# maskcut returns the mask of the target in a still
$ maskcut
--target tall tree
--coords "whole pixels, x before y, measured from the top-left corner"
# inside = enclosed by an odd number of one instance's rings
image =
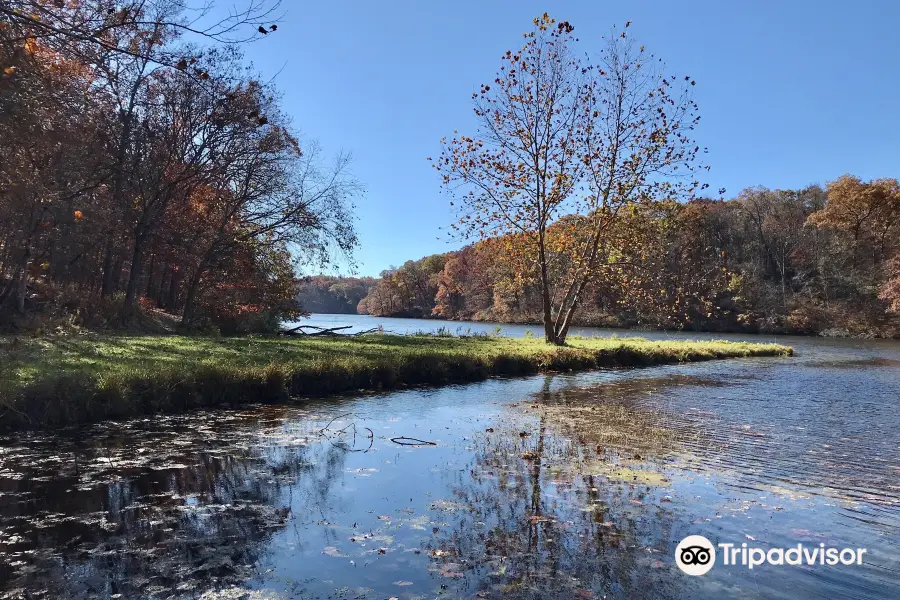
[[[480,127],[477,137],[458,135],[444,142],[444,149],[434,165],[443,175],[443,183],[463,205],[457,227],[469,236],[521,235],[526,242],[521,246],[538,269],[545,340],[552,344],[563,344],[587,286],[602,273],[602,237],[617,218],[621,207],[662,197],[671,199],[690,194],[703,187],[696,179],[694,161],[700,149],[690,136],[699,119],[690,92],[694,80],[664,76],[655,58],[634,45],[624,30],[608,39],[596,66],[576,57],[573,27],[567,22],[558,22],[546,13],[534,20],[534,27],[519,50],[507,52],[493,85],[483,85],[473,96]],[[547,234],[550,226],[565,215],[573,216],[551,244]]]
[[[634,42],[627,32],[629,21],[619,34],[615,30],[607,38],[590,82],[589,117],[579,155],[587,167],[585,193],[580,196],[576,211],[585,216],[586,226],[575,228],[570,252],[571,266],[554,325],[555,343],[563,343],[582,299],[585,288],[601,274],[604,264],[601,243],[609,229],[615,224],[623,207],[660,200],[692,198],[694,193],[707,187],[698,180],[696,159],[701,150],[692,137],[700,118],[691,91],[696,82],[687,75],[682,79],[666,74],[662,61]]]

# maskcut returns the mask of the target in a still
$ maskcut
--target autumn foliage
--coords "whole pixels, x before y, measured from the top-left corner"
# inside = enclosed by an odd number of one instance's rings
[[[664,202],[642,204],[624,210],[600,240],[601,266],[597,280],[588,284],[575,325],[836,335],[893,336],[900,334],[900,225],[889,217],[899,200],[896,180],[865,181],[845,175],[827,185],[794,190],[747,189],[731,200],[696,199],[686,203]],[[360,311],[378,315],[526,323],[542,323],[541,277],[535,262],[522,261],[516,246],[525,243],[519,233],[480,240],[454,252],[409,262],[383,275],[360,305]],[[564,235],[579,224],[567,218],[547,229],[548,246],[553,247],[558,227]],[[550,278],[562,276],[554,271],[561,262],[550,262]],[[429,301],[408,292],[424,288]]]
[[[546,13],[534,20],[532,30],[524,34],[523,45],[502,55],[500,68],[491,84],[483,84],[472,97],[479,127],[475,135],[457,134],[443,140],[443,153],[432,162],[442,176],[443,184],[461,206],[459,220],[454,227],[467,238],[511,237],[510,251],[521,255],[514,260],[535,266],[541,295],[541,317],[547,342],[562,344],[590,285],[598,286],[609,269],[603,243],[625,209],[656,201],[689,198],[705,186],[699,182],[697,157],[701,150],[691,135],[700,118],[691,95],[694,80],[666,73],[660,61],[630,38],[627,22],[621,31],[614,30],[601,45],[599,56],[591,62],[569,22],[555,20]]]
[[[243,63],[239,45],[250,36],[270,35],[276,25],[256,33],[257,21],[268,15],[260,1],[205,29],[187,17],[181,2],[171,0],[113,3],[102,0],[55,2],[32,0],[0,5],[0,321],[15,326],[62,316],[84,324],[130,324],[143,311],[157,308],[179,316],[185,327],[216,325],[226,330],[259,329],[298,315],[296,262],[321,268],[350,253],[357,244],[351,208],[359,186],[347,175],[348,155],[327,160],[314,142],[299,140],[272,84],[261,82]]]

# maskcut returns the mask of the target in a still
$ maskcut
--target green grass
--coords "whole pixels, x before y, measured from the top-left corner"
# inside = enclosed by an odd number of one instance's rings
[[[251,402],[282,402],[293,396],[319,396],[361,389],[384,389],[407,385],[436,384],[482,380],[492,375],[522,375],[545,371],[567,371],[612,366],[635,366],[736,357],[790,355],[792,348],[771,344],[669,341],[658,342],[635,338],[573,338],[566,347],[552,347],[537,339],[374,335],[350,338],[226,338],[170,336],[104,336],[82,335],[49,339],[0,340],[0,429],[26,429],[64,426],[164,412],[178,412],[206,406],[235,405]]]

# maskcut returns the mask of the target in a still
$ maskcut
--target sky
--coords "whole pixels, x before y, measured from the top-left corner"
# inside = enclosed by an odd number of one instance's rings
[[[353,155],[352,173],[367,189],[355,205],[360,243],[356,256],[358,274],[375,276],[385,268],[462,246],[444,232],[455,214],[427,157],[440,154],[440,138],[453,132],[476,133],[470,94],[483,82],[492,82],[506,50],[518,47],[533,18],[545,11],[574,25],[583,50],[594,55],[612,25],[632,21],[629,34],[666,62],[670,72],[696,79],[694,91],[703,120],[696,139],[710,150],[704,161],[712,167],[706,179],[713,191],[724,186],[728,198],[753,185],[785,189],[830,181],[847,172],[866,178],[900,176],[900,36],[896,35],[900,3],[887,0],[632,1],[534,2],[530,0],[500,1],[284,0],[278,31],[248,46],[246,55],[263,77],[272,77],[283,94],[283,106],[304,138],[317,140],[327,152],[350,151]],[[345,263],[341,274],[351,274]]]

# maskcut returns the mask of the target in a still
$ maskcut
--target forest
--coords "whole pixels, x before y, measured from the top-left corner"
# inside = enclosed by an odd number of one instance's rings
[[[48,2],[41,0],[0,1],[0,239],[0,325],[7,329],[51,327],[68,324],[91,326],[139,326],[146,315],[172,315],[183,328],[216,327],[224,331],[265,330],[299,314],[297,263],[323,268],[350,255],[357,243],[352,205],[361,187],[348,173],[349,155],[326,156],[314,140],[300,140],[273,84],[258,77],[242,57],[243,45],[279,35],[274,4],[255,0],[222,16],[206,15],[214,6],[188,10],[180,0]]]
[[[278,34],[272,6],[255,1],[202,29],[178,0],[115,3],[99,0],[70,3],[23,0],[0,3],[0,282],[0,328],[133,327],[161,315],[184,329],[212,328],[226,332],[265,331],[310,311],[548,324],[548,341],[563,341],[569,323],[603,326],[870,336],[896,336],[900,306],[900,187],[895,179],[862,180],[850,175],[799,190],[747,189],[731,200],[706,198],[698,179],[700,148],[687,134],[699,119],[689,92],[696,82],[686,76],[681,91],[657,74],[640,74],[649,56],[624,34],[614,37],[597,65],[581,64],[565,50],[576,42],[570,24],[542,16],[517,53],[508,52],[492,88],[486,84],[473,97],[475,117],[486,123],[480,139],[462,135],[442,141],[443,153],[434,162],[463,217],[454,226],[463,248],[414,260],[371,277],[297,276],[349,265],[358,242],[352,211],[363,189],[349,171],[350,155],[326,156],[315,140],[300,139],[273,82],[260,80],[241,55],[244,46]],[[520,113],[558,133],[553,139],[530,140],[514,122]],[[507,149],[534,142],[538,170],[530,174]],[[551,81],[525,104],[515,90],[517,69],[530,85]],[[612,106],[616,96],[640,100],[641,114],[619,114],[599,107]],[[543,53],[546,73],[523,69],[529,56]],[[680,166],[692,176],[683,187],[674,172]],[[604,134],[615,117],[616,137]],[[558,161],[540,158],[551,151]]]
[[[798,190],[747,189],[730,200],[699,199],[684,203],[661,202],[637,206],[617,220],[602,241],[603,271],[591,284],[575,323],[586,325],[678,329],[892,337],[900,333],[896,312],[900,307],[900,187],[895,179],[864,181],[848,175],[822,186],[814,185]],[[452,252],[429,256],[384,272],[357,308],[363,314],[539,324],[541,304],[536,263],[514,260],[517,235],[482,240]],[[550,236],[565,226],[565,221],[550,228]]]
[[[584,30],[518,3],[219,0],[0,0],[0,597],[231,600],[296,598],[537,600],[618,598],[795,597],[897,598],[897,533],[900,522],[900,343],[830,338],[900,338],[900,189],[886,148],[893,91],[872,75],[890,71],[899,14],[847,2],[807,9],[722,2],[715,10],[665,3],[573,3],[566,9]],[[631,34],[643,29],[698,78],[670,67]],[[635,20],[596,30],[625,9]],[[716,105],[709,126],[694,98]]]

